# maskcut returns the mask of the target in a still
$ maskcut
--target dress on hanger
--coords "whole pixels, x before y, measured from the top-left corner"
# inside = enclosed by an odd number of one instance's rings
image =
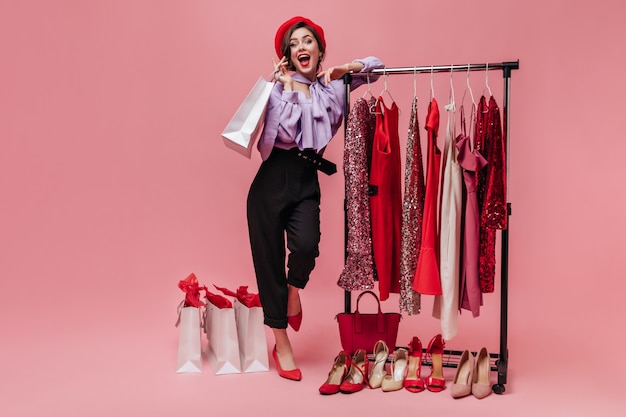
[[[495,272],[495,251],[496,229],[506,229],[507,225],[506,180],[506,166],[505,147],[501,124],[499,108],[494,97],[492,95],[489,100],[488,112],[486,114],[486,145],[489,164],[487,168],[485,194],[481,212],[481,226],[484,230],[484,237],[483,241],[485,256],[490,259],[490,263],[485,265],[485,269],[481,274],[480,284],[482,292],[491,294],[494,290]]]
[[[348,291],[373,289],[375,284],[372,249],[372,242],[370,234],[370,221],[368,163],[368,144],[373,138],[375,123],[375,117],[371,114],[369,105],[364,98],[358,98],[348,116],[343,157],[345,184],[347,236],[346,248],[347,254],[346,262],[337,284],[343,289]]]
[[[478,317],[482,303],[482,295],[479,280],[479,248],[480,226],[480,215],[476,193],[477,175],[487,164],[487,160],[472,145],[470,136],[465,134],[465,122],[463,112],[461,112],[463,133],[457,137],[456,142],[458,149],[458,160],[463,170],[463,176],[466,188],[466,200],[464,216],[463,252],[462,256],[463,262],[461,270],[461,304],[461,308],[471,311],[474,317]]]
[[[414,290],[421,294],[441,295],[441,285],[438,264],[438,249],[439,244],[437,210],[438,191],[441,154],[437,146],[437,137],[439,126],[439,111],[437,101],[433,97],[429,104],[425,127],[428,136],[427,153],[426,188],[422,234],[422,245],[419,255],[413,286]]]
[[[400,289],[399,310],[410,315],[419,314],[421,307],[421,296],[413,288],[413,281],[421,245],[425,191],[424,174],[419,130],[418,109],[418,101],[416,96],[413,100],[408,133],[405,169],[405,188],[403,202],[401,240]]]
[[[463,179],[461,169],[457,160],[457,150],[455,142],[455,106],[454,99],[451,92],[450,103],[444,107],[448,116],[445,143],[443,152],[442,185],[440,212],[440,277],[442,294],[435,296],[433,307],[433,316],[440,319],[441,333],[445,340],[451,340],[457,333],[458,311],[458,296],[460,265],[461,222],[463,186]]]
[[[388,109],[384,103],[383,98],[379,96],[376,106],[376,126],[374,136],[370,174],[370,185],[376,189],[376,193],[370,197],[373,251],[375,265],[379,283],[379,292],[381,301],[388,299],[390,293],[400,293],[400,244],[402,212],[401,171],[400,150],[398,128],[398,107],[394,101]]]
[[[494,291],[496,256],[495,252],[496,240],[496,229],[485,224],[496,225],[506,229],[506,201],[504,141],[502,134],[499,109],[493,95],[489,100],[489,106],[486,98],[482,96],[478,105],[476,128],[476,147],[488,161],[488,169],[478,173],[477,193],[481,215],[480,240],[480,285],[482,293],[490,293]]]
[[[500,113],[499,108],[494,97],[492,95],[489,101],[489,109],[487,115],[487,129],[489,148],[489,153],[490,163],[487,170],[487,186],[485,198],[481,215],[481,225],[494,229],[506,229],[507,225],[506,182],[506,165],[505,146],[501,123]]]

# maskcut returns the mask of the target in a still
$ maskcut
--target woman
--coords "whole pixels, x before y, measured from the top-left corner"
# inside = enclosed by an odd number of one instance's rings
[[[304,288],[315,265],[320,237],[320,193],[317,170],[330,174],[337,170],[332,163],[322,158],[321,154],[340,126],[344,116],[345,98],[345,87],[341,78],[348,72],[367,71],[384,66],[377,58],[370,57],[320,71],[326,48],[323,29],[307,18],[297,16],[280,25],[275,37],[275,47],[279,60],[274,69],[275,85],[268,103],[264,129],[258,145],[263,161],[249,191],[247,206],[248,223],[253,260],[261,303],[264,311],[264,323],[273,329],[276,344],[272,353],[280,376],[292,380],[301,380],[301,373],[296,364],[286,329],[288,325],[298,332],[302,319],[302,309],[298,291]],[[353,77],[352,88],[364,83],[363,77]],[[285,272],[285,238],[289,253]]]

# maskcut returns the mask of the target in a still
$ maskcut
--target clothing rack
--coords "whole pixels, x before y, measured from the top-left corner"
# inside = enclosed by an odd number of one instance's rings
[[[519,69],[519,61],[514,61],[489,63],[404,67],[395,67],[379,69],[361,73],[349,73],[344,76],[344,82],[346,90],[344,125],[344,133],[347,129],[347,123],[350,110],[350,87],[351,77],[358,76],[362,77],[374,74],[390,75],[403,74],[434,73],[446,72],[502,70],[504,82],[503,97],[503,132],[505,140],[506,175],[508,179],[509,162],[510,118],[510,103],[511,71]],[[504,393],[507,380],[508,360],[508,348],[507,343],[508,327],[508,267],[509,233],[511,209],[511,204],[508,200],[508,188],[505,196],[507,203],[507,227],[501,231],[501,246],[500,321],[500,331],[499,354],[490,354],[492,363],[491,367],[492,371],[497,372],[497,383],[492,386],[493,392],[497,394]],[[454,368],[458,366],[459,358],[462,352],[453,350],[444,350],[444,367]],[[344,306],[347,313],[351,312],[351,291],[344,291]],[[347,220],[345,224],[346,259],[347,257]],[[425,361],[424,365],[431,365]]]

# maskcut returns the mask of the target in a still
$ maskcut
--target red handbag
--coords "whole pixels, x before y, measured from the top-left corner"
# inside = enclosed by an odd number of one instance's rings
[[[379,299],[375,293],[371,291],[364,291],[358,297],[356,303],[356,309],[354,313],[341,313],[337,314],[336,318],[338,322],[341,344],[343,349],[352,355],[357,349],[362,349],[369,353],[373,353],[373,348],[377,341],[382,340],[386,342],[387,346],[391,349],[395,349],[401,313],[382,313]],[[374,313],[364,314],[359,311],[359,304],[361,297],[366,294],[370,294],[375,298],[378,306],[378,312]]]

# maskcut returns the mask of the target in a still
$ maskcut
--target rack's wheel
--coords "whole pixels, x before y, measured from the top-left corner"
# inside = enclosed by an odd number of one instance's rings
[[[505,386],[501,384],[494,384],[492,387],[493,392],[497,394],[503,394],[505,391]]]

